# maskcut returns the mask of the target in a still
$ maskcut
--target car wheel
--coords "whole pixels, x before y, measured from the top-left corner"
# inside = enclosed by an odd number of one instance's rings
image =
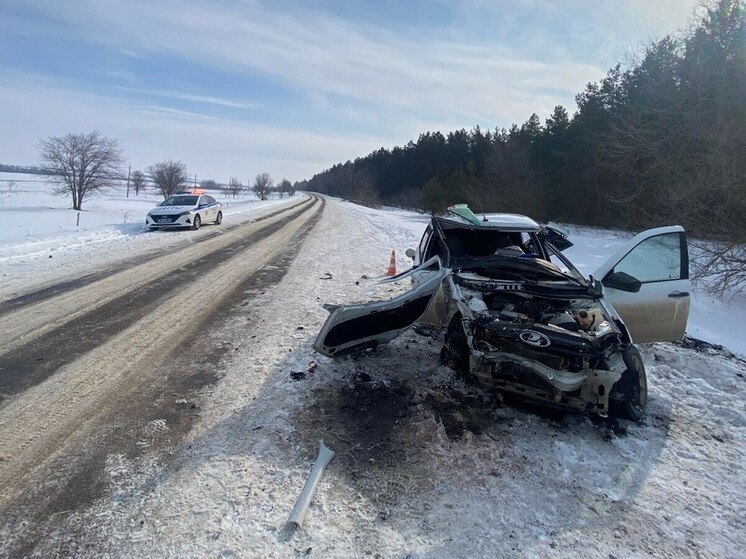
[[[193,222],[192,229],[197,230],[200,228],[201,224],[201,219],[199,214],[195,214]]]
[[[461,314],[455,314],[451,320],[445,335],[444,345],[441,351],[440,357],[441,363],[448,366],[457,371],[466,375],[469,371],[469,353],[468,340],[463,326]]]
[[[223,217],[222,212],[219,211],[216,218],[215,223],[216,225],[220,225],[222,222]]]
[[[648,395],[646,374],[641,354],[637,348],[633,346],[622,352],[622,355],[626,368],[619,381],[614,385],[609,398],[609,414],[618,418],[641,422],[645,417]]]

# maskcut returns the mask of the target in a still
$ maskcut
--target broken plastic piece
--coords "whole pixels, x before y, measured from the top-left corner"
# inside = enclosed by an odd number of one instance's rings
[[[323,440],[320,440],[318,456],[305,483],[302,491],[287,522],[287,527],[294,530],[300,527],[305,517],[317,485],[326,467],[334,456],[334,452],[323,444]]]

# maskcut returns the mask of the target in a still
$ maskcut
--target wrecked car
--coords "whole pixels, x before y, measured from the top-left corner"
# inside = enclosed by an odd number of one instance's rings
[[[573,245],[559,227],[543,226],[525,216],[513,214],[474,215],[465,205],[452,206],[446,215],[431,218],[417,250],[406,251],[414,261],[414,268],[384,282],[411,278],[413,289],[390,300],[333,307],[313,346],[319,353],[331,357],[362,351],[390,341],[418,321],[446,327],[440,361],[483,384],[522,400],[537,401],[550,406],[639,421],[644,417],[647,401],[647,384],[644,363],[634,343],[681,340],[684,334],[689,312],[689,264],[685,231],[679,225],[646,230],[628,241],[592,275],[586,279],[561,252]]]

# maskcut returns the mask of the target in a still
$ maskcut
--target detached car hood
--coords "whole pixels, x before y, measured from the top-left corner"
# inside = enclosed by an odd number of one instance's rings
[[[388,281],[399,280],[410,276],[418,283],[416,288],[390,300],[344,306],[325,306],[330,313],[313,346],[316,351],[328,357],[334,357],[376,347],[393,339],[417,321],[425,312],[432,298],[439,289],[443,280],[451,271],[446,268],[442,268],[440,259],[436,256],[417,268]]]

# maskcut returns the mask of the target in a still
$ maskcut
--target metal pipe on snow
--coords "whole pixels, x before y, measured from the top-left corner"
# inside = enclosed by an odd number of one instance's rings
[[[317,458],[304,485],[303,489],[290,515],[287,523],[289,528],[296,529],[300,527],[305,517],[317,485],[326,467],[334,456],[334,452],[323,444],[323,440],[319,440],[319,450]]]

